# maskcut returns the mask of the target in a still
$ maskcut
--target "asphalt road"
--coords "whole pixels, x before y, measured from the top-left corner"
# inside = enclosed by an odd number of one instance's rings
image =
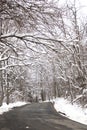
[[[0,115],[0,130],[87,130],[87,126],[70,120],[63,116],[57,113],[54,108],[52,103],[36,103],[27,105],[17,108],[14,108],[14,109],[8,112],[3,114],[4,115]]]

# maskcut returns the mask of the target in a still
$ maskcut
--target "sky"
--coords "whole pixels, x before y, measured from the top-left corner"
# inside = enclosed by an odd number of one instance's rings
[[[64,0],[59,0],[59,3],[62,4],[65,2],[66,4],[66,1],[68,1],[68,3],[74,3],[72,2],[76,1],[76,7],[80,8],[79,9],[79,13],[85,17],[86,15],[87,17],[87,0]]]
[[[81,12],[83,12],[83,14],[87,16],[87,0],[79,0],[79,3],[81,7]]]
[[[87,109],[83,109],[75,104],[73,106],[67,101],[63,99],[56,99],[55,102],[55,106],[54,106],[57,111],[60,111],[66,114],[68,118],[69,117],[71,119],[87,125]],[[80,7],[80,13],[81,11],[80,15],[84,17],[87,17],[87,0],[76,0],[77,2],[77,7]],[[8,104],[10,105],[3,104],[2,108],[1,106],[0,109],[0,114],[2,114],[2,113],[7,111],[11,109],[16,106],[26,105],[25,104],[27,103],[23,103],[19,102],[15,104]],[[66,0],[59,0],[63,2]],[[70,0],[72,1],[74,0]]]

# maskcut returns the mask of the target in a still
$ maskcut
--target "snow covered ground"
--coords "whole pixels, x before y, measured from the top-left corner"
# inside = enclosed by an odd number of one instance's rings
[[[76,104],[72,105],[69,101],[64,99],[65,98],[57,98],[52,101],[56,102],[54,104],[55,109],[62,114],[63,113],[65,113],[65,115],[63,115],[75,121],[79,122],[83,124],[86,124],[87,126],[87,109],[84,108],[84,109],[80,106]],[[4,114],[3,113],[8,111],[15,107],[23,106],[24,105],[28,103],[25,102],[18,102],[14,103],[10,103],[8,106],[6,103],[2,103],[4,104],[0,107],[0,114]]]
[[[22,106],[26,104],[26,102],[18,102],[14,103],[10,103],[8,106],[6,103],[2,103],[4,104],[0,107],[0,114],[4,114],[3,113],[8,111],[15,107],[17,107]]]
[[[66,118],[67,116],[68,118],[81,123],[84,124],[86,124],[87,126],[87,110],[85,107],[84,109],[80,106],[76,104],[72,105],[69,101],[64,99],[65,98],[56,98],[58,99],[54,99],[55,104],[54,105],[54,106],[57,111],[58,112],[65,113],[66,114]]]

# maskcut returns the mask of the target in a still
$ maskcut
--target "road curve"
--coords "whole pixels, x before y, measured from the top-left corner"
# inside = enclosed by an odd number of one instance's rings
[[[4,115],[0,115],[0,130],[87,130],[87,126],[70,120],[65,117],[64,117],[56,112],[54,108],[52,103],[33,103],[35,104],[30,104],[17,108],[15,108],[8,112],[3,114]]]

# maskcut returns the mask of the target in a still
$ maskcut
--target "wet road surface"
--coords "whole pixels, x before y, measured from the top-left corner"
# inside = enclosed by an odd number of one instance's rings
[[[35,103],[33,104],[28,104],[24,106],[17,108],[15,108],[8,112],[3,114],[4,115],[0,115],[0,130],[87,130],[87,126],[70,120],[63,116],[57,113],[54,108],[52,103]]]

